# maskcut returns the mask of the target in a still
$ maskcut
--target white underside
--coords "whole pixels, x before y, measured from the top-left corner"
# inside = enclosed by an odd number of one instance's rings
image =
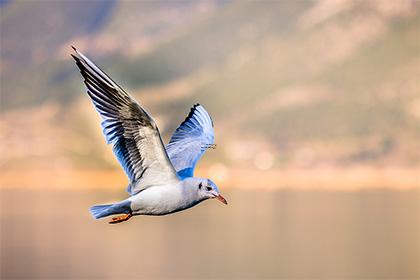
[[[131,202],[131,208],[134,215],[164,215],[188,208],[198,203],[199,201],[194,191],[190,188],[183,186],[182,181],[178,183],[179,184],[150,187],[127,199],[127,200]]]

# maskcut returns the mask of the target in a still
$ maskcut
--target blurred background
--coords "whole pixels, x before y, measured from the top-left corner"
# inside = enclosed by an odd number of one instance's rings
[[[407,0],[359,1],[347,0],[207,1],[107,1],[0,0],[0,75],[0,279],[7,279],[163,279],[360,278],[420,278],[420,2]],[[106,220],[94,221],[87,210],[91,205],[125,198],[126,178],[102,136],[99,118],[86,95],[78,70],[70,56],[72,44],[82,51],[139,101],[154,116],[166,143],[194,103],[200,102],[209,111],[215,124],[217,149],[208,151],[199,163],[196,176],[213,178],[230,204],[226,206],[209,200],[190,210],[165,217],[139,217],[115,226],[108,225]]]

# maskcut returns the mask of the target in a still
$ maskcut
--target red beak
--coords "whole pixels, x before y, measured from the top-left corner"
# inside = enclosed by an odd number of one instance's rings
[[[215,197],[215,198],[221,202],[226,205],[228,204],[225,198],[219,194],[219,195]]]

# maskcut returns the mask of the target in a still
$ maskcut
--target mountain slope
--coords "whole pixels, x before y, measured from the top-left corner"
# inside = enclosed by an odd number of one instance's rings
[[[49,133],[67,138],[54,137],[54,149],[40,156],[39,160],[60,155],[78,164],[96,164],[106,159],[113,163],[112,155],[96,145],[101,138],[94,112],[83,95],[80,78],[68,55],[68,45],[75,44],[126,89],[135,95],[156,117],[165,138],[177,127],[192,104],[200,102],[210,111],[216,124],[216,139],[219,148],[208,155],[210,160],[253,167],[261,154],[273,154],[273,165],[298,165],[309,166],[323,164],[343,165],[354,164],[419,164],[420,150],[417,143],[420,139],[420,43],[418,39],[420,28],[419,4],[411,0],[395,3],[372,1],[361,2],[343,1],[305,1],[239,2],[211,1],[198,3],[194,1],[110,2],[98,9],[93,2],[79,15],[80,4],[56,4],[48,8],[47,21],[58,26],[53,28],[38,23],[44,14],[42,4],[11,1],[2,8],[2,50],[1,104],[3,125],[9,128],[3,137],[5,146],[12,145],[20,135],[11,128],[18,122],[32,132],[32,137],[43,139],[32,124],[13,119],[28,110],[36,115],[55,111],[42,120],[52,129]],[[30,32],[23,45],[14,50],[20,39],[13,31]],[[92,162],[86,163],[79,153],[82,146]],[[10,164],[17,157],[10,155],[4,164]],[[50,36],[37,36],[50,29]],[[52,16],[66,10],[62,17]]]

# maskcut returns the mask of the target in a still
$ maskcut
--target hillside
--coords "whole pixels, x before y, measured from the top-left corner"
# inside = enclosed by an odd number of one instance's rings
[[[1,113],[0,117],[2,166],[10,168],[25,165],[50,166],[52,162],[61,167],[77,166],[114,167],[116,162],[103,142],[96,115],[84,94],[79,74],[69,56],[71,43],[83,51],[140,101],[156,118],[166,140],[186,115],[191,105],[200,101],[212,115],[215,122],[217,149],[207,154],[210,162],[218,162],[232,166],[264,169],[288,166],[307,167],[326,166],[345,166],[363,164],[378,166],[417,166],[420,162],[420,82],[420,4],[415,1],[334,1],[301,1],[243,2],[210,1],[197,3],[193,1],[121,2],[78,1],[46,2],[9,1],[1,6]]]

